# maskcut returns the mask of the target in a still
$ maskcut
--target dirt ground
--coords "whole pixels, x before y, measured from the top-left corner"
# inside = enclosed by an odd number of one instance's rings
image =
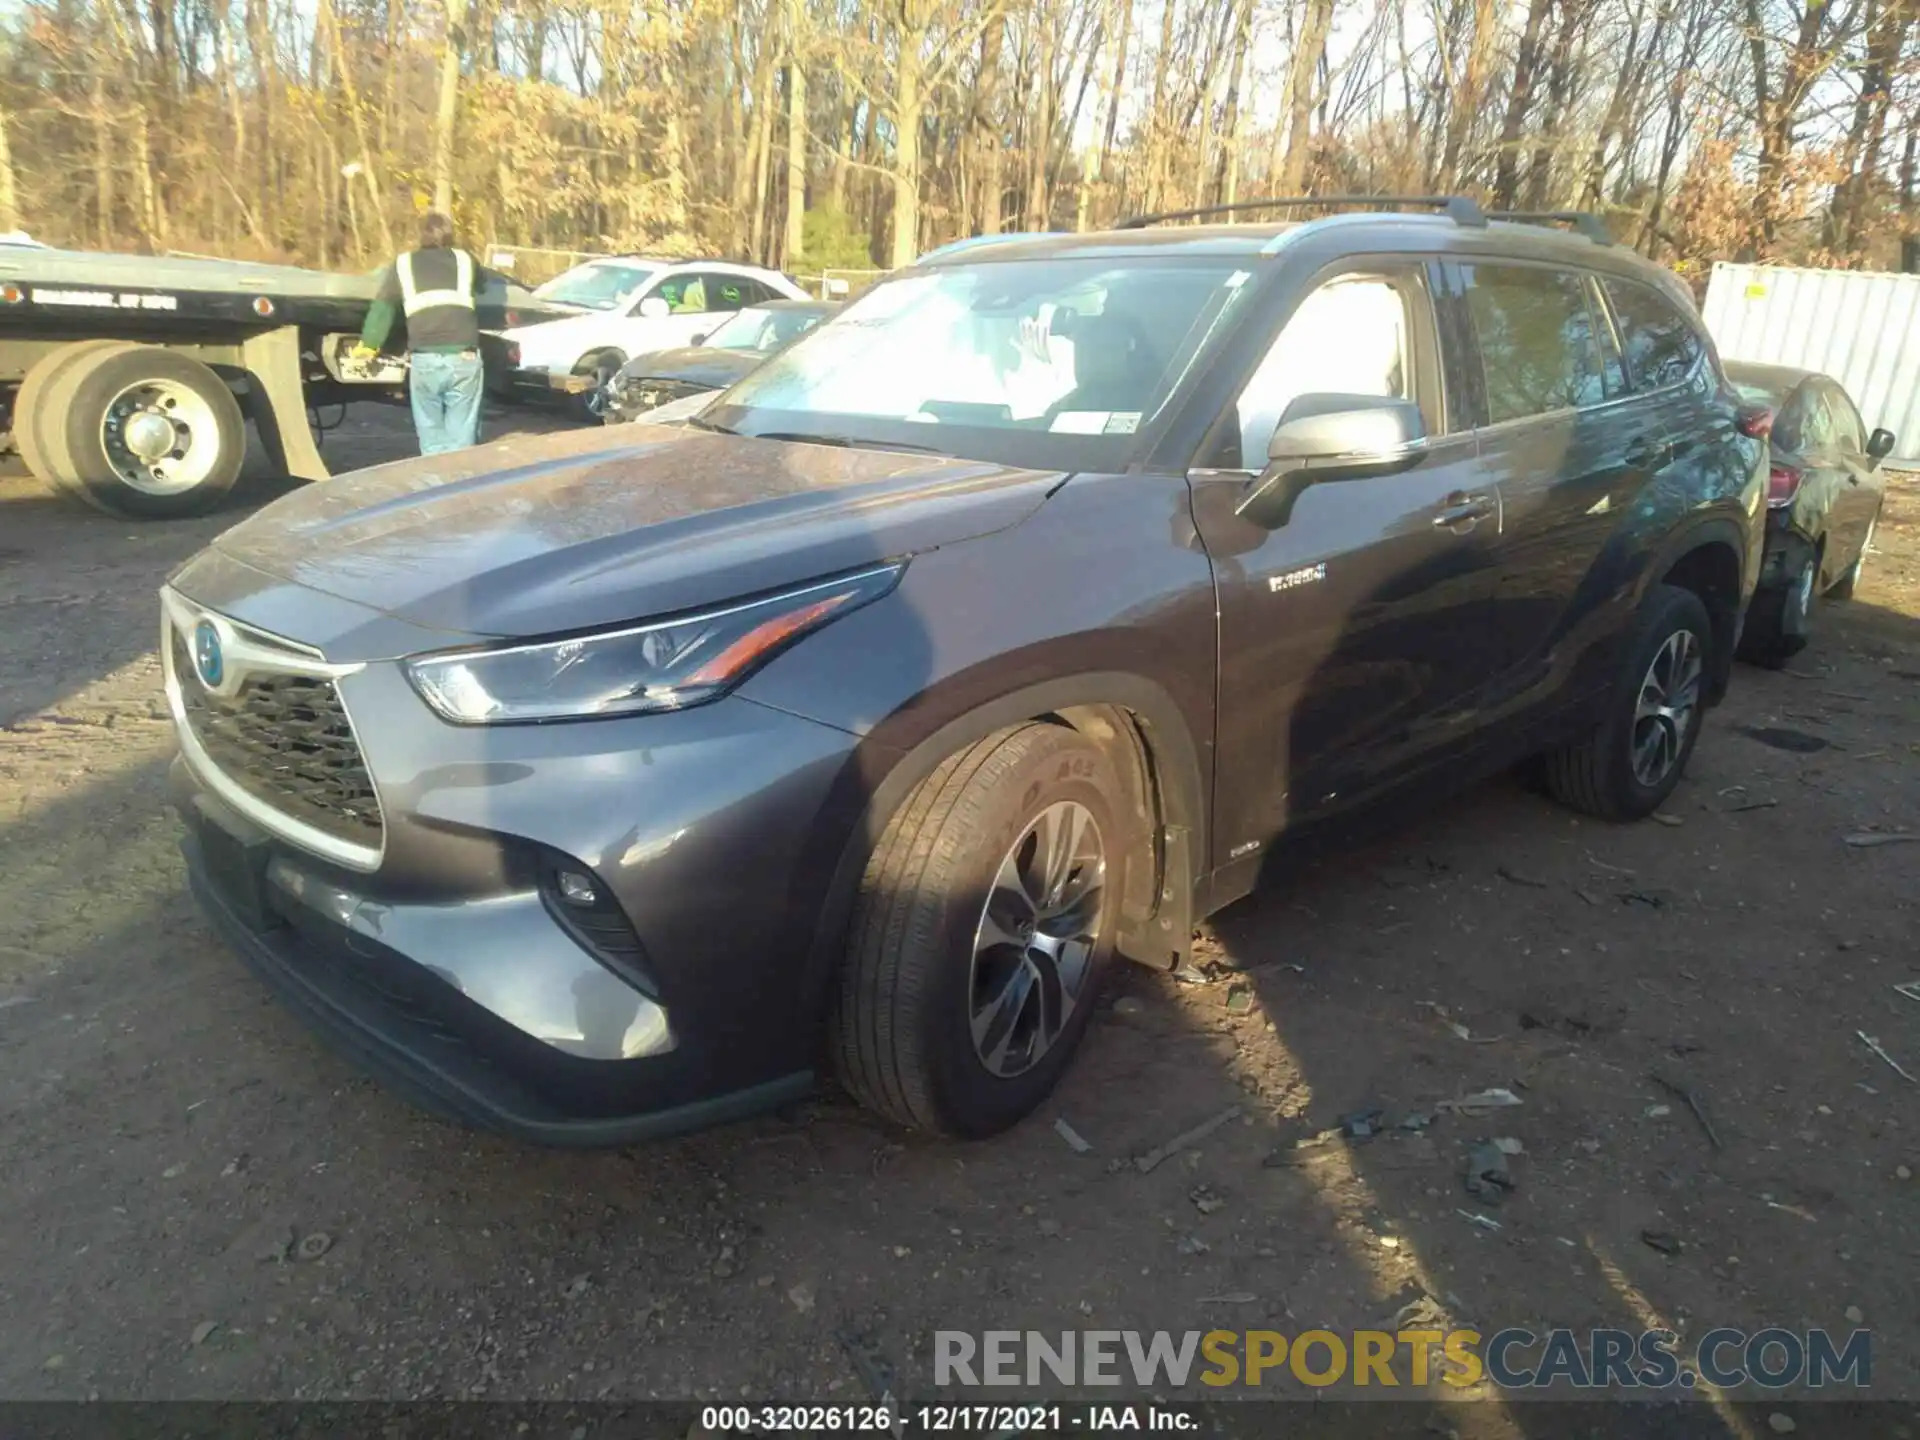
[[[1120,975],[1071,1077],[1041,1116],[994,1143],[957,1145],[899,1134],[830,1094],[785,1115],[622,1153],[536,1152],[427,1120],[313,1042],[213,939],[185,895],[161,782],[170,750],[153,650],[156,586],[237,511],[187,524],[129,524],[65,508],[22,477],[0,483],[0,1397],[864,1399],[855,1350],[892,1364],[908,1392],[927,1386],[934,1329],[1344,1329],[1429,1318],[1475,1325],[1870,1328],[1875,1395],[1920,1402],[1920,1091],[1858,1036],[1920,1076],[1920,1004],[1892,987],[1920,976],[1920,844],[1850,845],[1846,837],[1920,829],[1920,479],[1896,478],[1859,600],[1827,609],[1818,641],[1783,674],[1741,668],[1663,822],[1616,828],[1573,817],[1507,780],[1313,862],[1212,924],[1191,976]],[[1346,1114],[1381,1107],[1386,1124],[1494,1085],[1523,1102],[1479,1119],[1444,1113],[1423,1133],[1291,1148]],[[328,438],[335,466],[407,452],[402,417],[377,411]],[[1496,1136],[1521,1142],[1503,1204],[1466,1194],[1461,1165],[1470,1145]],[[1549,1434],[1511,1401],[1458,1410],[1461,1435]],[[1236,1119],[1151,1171],[1115,1165],[1233,1106]],[[1796,1409],[1803,1434],[1835,1433],[1812,1403]]]

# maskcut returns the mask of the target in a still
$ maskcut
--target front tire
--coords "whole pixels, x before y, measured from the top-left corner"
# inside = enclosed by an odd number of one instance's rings
[[[1854,562],[1828,592],[1828,598],[1840,601],[1849,601],[1853,599],[1864,570],[1864,565],[1876,531],[1879,513],[1877,509],[1867,528],[1858,554]]]
[[[1703,601],[1691,591],[1664,584],[1655,586],[1643,604],[1599,722],[1585,737],[1546,755],[1543,771],[1550,793],[1569,807],[1604,819],[1622,821],[1644,818],[1665,802],[1679,782],[1698,736],[1704,715],[1706,683],[1713,651],[1713,629]]]
[[[593,375],[595,384],[593,389],[575,397],[577,415],[584,423],[596,425],[604,424],[606,413],[611,401],[611,388],[619,372],[626,362],[624,356],[618,352],[610,351],[596,355],[581,367]]]
[[[830,1026],[832,1048],[841,1080],[860,1103],[904,1125],[972,1139],[998,1133],[1023,1119],[1048,1096],[1072,1060],[1111,958],[1130,845],[1122,787],[1106,754],[1068,727],[1035,722],[985,738],[947,760],[911,794],[890,820],[864,873]]]

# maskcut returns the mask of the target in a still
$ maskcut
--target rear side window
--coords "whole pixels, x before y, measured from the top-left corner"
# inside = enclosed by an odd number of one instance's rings
[[[1704,344],[1692,323],[1673,302],[1650,287],[1634,282],[1607,277],[1603,284],[1617,321],[1629,373],[1636,390],[1650,390],[1682,382],[1692,374],[1704,352]]]
[[[1484,370],[1489,424],[1495,424],[1600,402],[1606,398],[1601,359],[1582,278],[1567,272],[1522,266],[1462,265],[1461,272]]]

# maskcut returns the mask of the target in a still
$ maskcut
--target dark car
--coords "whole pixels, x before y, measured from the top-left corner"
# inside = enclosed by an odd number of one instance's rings
[[[787,300],[762,303],[738,311],[691,346],[644,354],[625,363],[612,382],[603,419],[606,424],[629,423],[661,405],[702,392],[726,388],[843,307],[833,302]]]
[[[1836,380],[1814,371],[1745,362],[1728,362],[1725,368],[1736,389],[1750,401],[1773,409],[1767,535],[1761,579],[1746,620],[1742,657],[1775,668],[1803,649],[1810,635],[1818,596],[1844,601],[1853,597],[1883,502],[1884,484],[1878,467],[1897,442],[1885,428],[1868,431],[1850,397]]]
[[[1291,226],[1155,226],[982,245],[894,275],[676,427],[647,424],[514,439],[290,493],[218,537],[164,588],[166,686],[182,753],[175,772],[191,886],[217,926],[279,996],[350,1054],[441,1113],[544,1143],[611,1144],[736,1117],[804,1094],[823,1061],[867,1104],[901,1122],[974,1137],[1010,1126],[1041,1102],[1066,1068],[1115,956],[1163,969],[1183,962],[1195,923],[1287,866],[1293,842],[1383,797],[1436,794],[1532,756],[1560,800],[1609,821],[1646,816],[1671,792],[1724,685],[1760,560],[1767,450],[1678,282],[1631,251],[1445,200],[1434,214],[1344,214]]]

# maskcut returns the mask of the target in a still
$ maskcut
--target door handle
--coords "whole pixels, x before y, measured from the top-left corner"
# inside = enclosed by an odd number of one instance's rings
[[[1641,440],[1630,445],[1625,456],[1626,465],[1631,469],[1658,470],[1668,464],[1675,454],[1675,447],[1672,443],[1664,441]]]
[[[1496,500],[1489,494],[1466,495],[1457,493],[1446,498],[1445,507],[1433,519],[1433,527],[1453,530],[1461,534],[1472,529],[1479,521],[1496,514]]]

